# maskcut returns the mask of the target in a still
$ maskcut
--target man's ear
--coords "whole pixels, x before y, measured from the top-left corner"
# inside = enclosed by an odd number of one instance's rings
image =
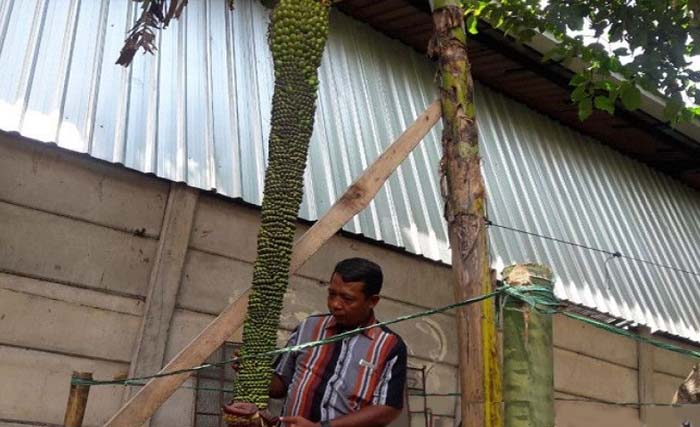
[[[370,307],[373,308],[377,305],[380,299],[380,296],[378,295],[373,295],[368,298],[369,299]]]

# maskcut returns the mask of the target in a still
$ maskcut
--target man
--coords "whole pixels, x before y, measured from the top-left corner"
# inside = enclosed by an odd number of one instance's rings
[[[386,327],[377,327],[336,342],[296,352],[283,354],[277,362],[270,390],[271,398],[287,397],[281,420],[287,427],[375,427],[386,426],[398,416],[403,406],[407,356],[406,347],[401,338]],[[338,262],[331,277],[327,302],[329,314],[312,316],[301,322],[289,339],[288,346],[326,338],[342,332],[376,323],[374,308],[379,303],[383,277],[381,269],[377,264],[362,258],[352,258]]]

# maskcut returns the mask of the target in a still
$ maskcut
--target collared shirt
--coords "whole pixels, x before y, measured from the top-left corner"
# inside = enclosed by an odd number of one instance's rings
[[[370,405],[386,405],[399,409],[403,408],[407,351],[402,339],[386,327],[376,327],[334,343],[283,354],[277,362],[275,371],[289,387],[283,414],[287,416],[301,416],[315,422],[331,420]],[[294,331],[289,339],[288,346],[296,345],[329,337],[338,333],[335,320],[330,314],[307,317]],[[373,316],[369,324],[377,323]]]

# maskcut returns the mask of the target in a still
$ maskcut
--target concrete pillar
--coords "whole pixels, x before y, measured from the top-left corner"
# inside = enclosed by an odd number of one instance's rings
[[[140,332],[130,367],[130,377],[154,374],[162,368],[170,328],[190,237],[199,191],[179,183],[172,183],[170,190],[160,235],[158,248],[150,277],[145,310]],[[131,387],[125,394],[124,402],[137,391]]]

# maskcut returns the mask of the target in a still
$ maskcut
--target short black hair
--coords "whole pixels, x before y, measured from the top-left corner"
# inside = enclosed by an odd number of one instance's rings
[[[380,266],[373,262],[363,258],[356,257],[343,260],[337,263],[334,269],[334,273],[338,273],[344,282],[364,282],[363,291],[366,297],[378,295],[381,291],[383,280],[383,274]]]

